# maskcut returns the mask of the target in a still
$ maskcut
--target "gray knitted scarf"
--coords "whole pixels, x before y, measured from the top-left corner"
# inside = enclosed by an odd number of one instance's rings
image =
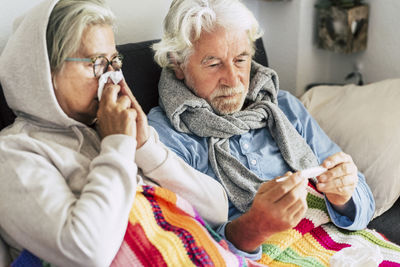
[[[183,133],[194,134],[201,137],[208,137],[210,163],[216,175],[224,187],[231,201],[242,213],[249,209],[259,187],[264,182],[230,154],[229,143],[229,138],[235,135],[241,135],[252,129],[257,129],[267,126],[278,146],[285,161],[295,171],[318,165],[317,159],[308,145],[288,120],[277,104],[278,82],[277,74],[273,70],[258,64],[253,61],[251,69],[251,81],[246,99],[250,104],[245,109],[230,115],[219,115],[215,113],[210,105],[203,99],[196,96],[186,87],[184,83],[176,78],[173,72],[167,69],[163,69],[159,84],[160,105],[164,109],[174,128],[178,131]]]

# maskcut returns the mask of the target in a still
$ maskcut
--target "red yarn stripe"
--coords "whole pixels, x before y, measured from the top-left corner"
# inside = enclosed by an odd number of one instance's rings
[[[143,265],[144,266],[167,266],[166,262],[164,261],[163,257],[156,247],[148,240],[143,229],[141,225],[137,224],[131,224],[129,221],[128,225],[124,240],[131,248],[132,250]]]

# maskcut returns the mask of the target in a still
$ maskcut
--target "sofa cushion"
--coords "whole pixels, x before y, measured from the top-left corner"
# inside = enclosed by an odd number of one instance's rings
[[[152,44],[159,40],[153,40],[136,43],[130,43],[117,46],[117,50],[124,56],[122,69],[126,81],[135,96],[146,114],[153,107],[158,105],[158,83],[161,73],[161,69],[154,60],[153,56],[154,54],[151,48]]]
[[[346,153],[350,154],[361,172],[365,175],[366,180],[370,187],[375,198],[376,204],[375,216],[379,216],[391,207],[400,196],[400,144],[398,140],[400,135],[400,110],[398,106],[400,99],[400,79],[391,79],[363,86],[350,85],[344,86],[321,86],[315,87],[302,96],[301,100],[329,137],[341,147]]]

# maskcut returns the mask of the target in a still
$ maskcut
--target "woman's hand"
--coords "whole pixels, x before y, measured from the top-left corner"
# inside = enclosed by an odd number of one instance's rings
[[[358,182],[358,170],[351,157],[343,152],[339,152],[324,160],[324,161],[321,165],[329,170],[318,177],[317,189],[325,194],[330,203],[331,203],[338,207],[345,205],[351,198],[356,187]]]
[[[135,110],[137,114],[136,119],[136,123],[137,149],[139,148],[148,140],[149,136],[148,124],[146,115],[139,104],[136,99],[133,95],[130,89],[126,83],[124,79],[120,82],[121,90],[121,94],[125,95],[129,97],[131,101],[131,107]]]
[[[102,139],[109,135],[116,134],[123,134],[131,136],[136,138],[137,132],[136,127],[137,113],[136,109],[132,108],[132,103],[131,98],[124,94],[120,94],[121,89],[120,85],[115,85],[112,83],[106,83],[104,87],[102,98],[99,104],[99,108],[97,112],[97,120],[96,124],[99,134]]]

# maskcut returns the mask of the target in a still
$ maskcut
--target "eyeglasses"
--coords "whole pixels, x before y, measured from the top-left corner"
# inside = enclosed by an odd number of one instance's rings
[[[100,77],[102,74],[106,72],[110,64],[114,70],[120,70],[122,67],[123,55],[119,54],[115,56],[110,60],[109,60],[104,56],[102,56],[102,55],[90,58],[68,58],[64,59],[67,61],[86,62],[91,62],[93,65],[93,73],[96,78]]]

